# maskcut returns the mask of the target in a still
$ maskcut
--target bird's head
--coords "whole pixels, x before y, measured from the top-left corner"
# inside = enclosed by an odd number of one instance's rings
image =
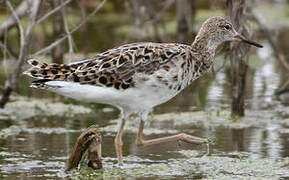
[[[212,17],[205,21],[202,26],[199,34],[202,38],[206,38],[210,40],[209,44],[215,46],[213,45],[217,46],[223,42],[228,41],[241,41],[260,48],[263,47],[263,46],[251,40],[249,40],[237,32],[234,28],[231,22],[221,17]]]

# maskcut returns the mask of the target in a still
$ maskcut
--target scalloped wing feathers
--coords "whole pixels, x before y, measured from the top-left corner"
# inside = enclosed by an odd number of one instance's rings
[[[41,88],[47,88],[43,84],[48,81],[54,80],[61,81],[68,81],[77,82],[81,84],[87,84],[99,86],[112,87],[119,89],[126,89],[134,86],[134,75],[137,73],[141,73],[151,75],[162,67],[169,68],[171,67],[165,65],[173,59],[178,57],[189,51],[191,47],[181,44],[172,44],[150,43],[135,43],[121,46],[96,55],[96,56],[88,60],[70,64],[50,64],[42,63],[36,60],[32,59],[27,62],[34,67],[23,73],[38,80],[32,82],[32,87]],[[43,82],[39,81],[40,80],[44,80]]]

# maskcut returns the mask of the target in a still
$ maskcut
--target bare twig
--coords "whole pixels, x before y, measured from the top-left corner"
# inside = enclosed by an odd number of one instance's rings
[[[86,57],[89,49],[89,41],[88,26],[87,24],[84,24],[81,29],[82,33],[83,49],[84,56],[85,55]],[[87,13],[86,14],[86,9],[84,5],[83,6],[83,2],[80,2],[78,3],[81,11],[82,20],[83,19],[85,18]]]
[[[175,0],[167,0],[167,1],[164,7],[162,7],[164,8],[160,10],[159,13],[154,16],[148,23],[154,24],[158,22],[166,11],[174,4]]]
[[[248,45],[239,43],[240,44],[230,44],[227,54],[230,59],[231,65],[230,72],[231,70],[232,93],[231,116],[245,116],[245,95],[246,83],[248,68],[248,60],[250,51],[250,47]],[[234,26],[238,32],[248,38],[249,34],[248,29],[246,25],[246,14],[247,0],[227,0],[228,9],[227,10],[227,14],[229,15]]]
[[[79,2],[79,6],[81,11],[82,19],[85,19],[87,12],[86,14],[86,10],[83,4]]]
[[[72,1],[70,0],[66,0],[65,2],[61,4],[57,7],[46,14],[39,19],[37,20],[36,24],[38,24],[42,22],[48,18],[50,16],[63,8],[69,3]]]
[[[30,24],[29,22],[27,29],[26,30],[26,39],[29,35],[30,33],[31,35],[32,30],[36,24],[36,18],[41,2],[41,0],[37,0],[35,1],[30,3],[30,5],[31,9],[32,9],[30,13],[29,20]]]
[[[131,0],[131,2],[132,6],[130,7],[127,6],[127,9],[131,9],[131,11],[135,27],[136,34],[136,38],[139,40],[143,39],[144,33],[147,29],[147,26],[143,26],[143,17],[145,9],[145,6],[143,6],[143,2],[141,1],[135,0]],[[129,5],[128,3],[127,5]]]
[[[4,106],[8,101],[11,93],[15,87],[18,81],[20,76],[21,70],[25,57],[26,51],[27,51],[31,33],[35,25],[35,21],[41,2],[41,0],[35,0],[31,2],[34,3],[30,6],[32,11],[30,14],[28,26],[26,30],[26,34],[24,34],[24,30],[19,18],[16,13],[9,0],[6,0],[6,3],[16,20],[19,28],[20,34],[20,49],[18,59],[14,69],[13,73],[9,82],[5,87],[3,93],[0,103],[0,108],[3,108]]]
[[[24,37],[24,30],[19,18],[18,15],[11,4],[9,0],[6,0],[6,3],[12,13],[12,14],[16,21],[20,32],[20,45],[23,46],[24,44],[24,40],[25,42]]]
[[[186,44],[189,44],[190,42],[189,38],[190,34],[190,32],[192,29],[192,22],[194,18],[193,11],[195,11],[196,10],[192,9],[191,2],[190,0],[183,0],[181,1],[177,1],[177,36],[178,42]]]
[[[10,17],[7,20],[2,23],[0,30],[0,36],[1,38],[4,34],[4,32],[8,30],[14,26],[18,24],[17,20],[14,15]],[[30,3],[34,0],[24,0],[18,7],[15,11],[15,13],[20,20],[20,17],[22,17],[26,14],[28,9],[29,9],[29,3]],[[10,10],[10,7],[9,8]]]
[[[167,0],[165,3],[165,4],[162,9],[155,14],[150,16],[150,20],[144,22],[144,26],[147,27],[151,26],[153,29],[155,34],[155,38],[159,39],[160,41],[164,41],[164,38],[162,34],[160,33],[159,32],[159,28],[165,29],[164,23],[160,21],[167,10],[175,3],[175,0]],[[150,9],[152,8],[148,8],[148,10]],[[167,40],[167,37],[166,38]]]
[[[20,45],[21,47],[20,52],[18,58],[17,65],[21,62],[21,60],[24,56],[23,48],[25,44],[24,30],[19,18],[16,12],[11,4],[9,0],[6,0],[6,4],[12,13],[12,14],[16,21],[19,28],[20,36]],[[6,85],[3,91],[2,98],[0,102],[0,108],[3,108],[6,103],[7,102],[8,102],[10,94],[11,94],[13,88],[11,87],[12,85],[12,81],[14,82],[15,77],[14,73],[13,76],[11,78],[10,83]],[[19,70],[18,69],[17,66],[16,67],[15,71]]]
[[[75,32],[81,27],[90,19],[95,15],[95,13],[99,11],[105,3],[106,1],[107,0],[103,0],[95,9],[92,13],[91,13],[78,25],[69,33],[71,34]],[[31,56],[34,56],[39,55],[47,52],[60,43],[68,37],[67,33],[65,36],[59,39],[48,46],[38,51]]]
[[[4,35],[4,44],[0,43],[0,45],[3,49],[3,65],[4,67],[5,79],[9,78],[8,77],[8,72],[6,66],[7,68],[7,53],[9,56],[10,52],[7,48],[7,33],[8,29],[7,28],[3,31],[5,32]]]
[[[9,57],[16,58],[14,54],[9,50],[7,46],[7,41],[5,37],[4,39],[4,45],[1,41],[0,44],[0,48],[4,49],[3,50],[3,59],[5,60],[7,56],[7,53]]]
[[[66,11],[64,7],[61,11],[62,16],[63,20],[64,26],[65,31],[68,38],[69,49],[69,53],[71,57],[72,56],[74,52],[73,49],[74,42],[70,32],[69,29],[68,24],[66,18]]]

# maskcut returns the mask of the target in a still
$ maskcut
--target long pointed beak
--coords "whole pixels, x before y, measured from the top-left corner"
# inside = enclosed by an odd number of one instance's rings
[[[260,44],[254,41],[246,39],[245,37],[239,34],[238,34],[234,36],[235,41],[241,41],[251,45],[255,46],[259,48],[263,48],[263,45]]]

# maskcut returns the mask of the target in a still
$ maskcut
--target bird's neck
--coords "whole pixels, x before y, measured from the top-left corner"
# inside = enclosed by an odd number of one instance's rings
[[[220,41],[215,39],[211,39],[207,37],[205,32],[204,34],[201,34],[197,35],[195,40],[191,46],[192,55],[193,59],[191,60],[195,63],[193,63],[192,72],[193,70],[192,76],[188,79],[190,79],[189,83],[193,80],[208,72],[212,66],[213,64],[214,57],[217,46],[221,43]]]
[[[201,54],[205,54],[209,53],[212,58],[214,57],[217,46],[221,43],[219,39],[209,38],[207,34],[205,33],[201,33],[197,35],[194,42],[193,41],[192,47],[193,51],[194,51]]]

